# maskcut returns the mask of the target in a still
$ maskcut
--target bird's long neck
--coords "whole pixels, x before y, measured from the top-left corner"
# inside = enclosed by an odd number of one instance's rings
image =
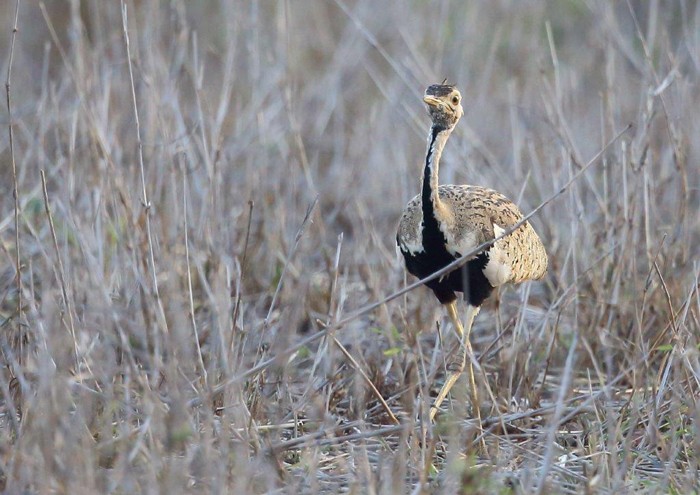
[[[422,208],[424,224],[424,228],[437,228],[445,209],[439,197],[438,190],[439,183],[438,180],[439,164],[440,158],[446,142],[452,132],[452,128],[447,128],[432,126],[428,140],[428,146],[424,171],[422,187]]]

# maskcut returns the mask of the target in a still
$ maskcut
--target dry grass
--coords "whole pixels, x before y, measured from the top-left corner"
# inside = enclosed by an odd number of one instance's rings
[[[690,493],[699,490],[700,305],[699,284],[700,7],[693,1],[402,2],[377,8],[374,1],[127,2],[129,46],[135,103],[119,2],[22,2],[11,76],[12,121],[3,113],[3,128],[13,127],[13,154],[6,131],[0,138],[1,175],[6,188],[0,202],[1,273],[0,478],[7,493]],[[472,340],[481,365],[485,451],[479,451],[480,435],[468,407],[466,381],[460,381],[436,426],[421,420],[444,377],[444,356],[453,339],[446,317],[429,291],[420,287],[368,311],[362,310],[409,284],[394,251],[394,230],[404,203],[418,191],[428,120],[419,96],[426,85],[446,77],[462,89],[467,113],[447,148],[441,181],[495,186],[529,211],[554,194],[628,123],[634,124],[584,174],[532,219],[549,250],[551,268],[545,281],[503,290],[483,307]],[[0,52],[8,69],[14,2],[3,2]],[[20,206],[16,231],[11,166],[14,154]],[[401,424],[395,426],[362,375],[373,383]],[[19,233],[22,291],[16,277],[15,233]]]

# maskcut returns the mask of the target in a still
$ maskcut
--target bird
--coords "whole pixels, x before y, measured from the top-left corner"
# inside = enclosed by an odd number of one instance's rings
[[[444,82],[428,86],[423,97],[431,119],[427,149],[422,174],[421,192],[408,202],[399,221],[396,239],[398,249],[403,256],[407,271],[420,279],[427,277],[470,252],[483,243],[494,240],[523,219],[520,209],[504,195],[492,189],[475,185],[440,185],[438,180],[440,159],[445,145],[463,114],[462,96],[457,87]],[[430,410],[430,420],[433,421],[442,403],[464,370],[468,354],[472,407],[481,419],[472,363],[473,355],[469,338],[472,326],[481,306],[495,288],[508,283],[516,283],[543,278],[547,270],[548,257],[543,243],[529,222],[524,222],[510,234],[501,238],[454,270],[425,283],[445,308],[460,338],[460,350],[455,361],[448,361],[448,375]],[[466,303],[466,326],[462,325],[458,313],[457,302],[460,291]]]

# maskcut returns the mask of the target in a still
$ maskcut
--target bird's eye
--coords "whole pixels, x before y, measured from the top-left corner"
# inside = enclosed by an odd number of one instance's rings
[[[459,103],[459,97],[457,96],[453,96],[452,101],[453,104],[456,105]]]

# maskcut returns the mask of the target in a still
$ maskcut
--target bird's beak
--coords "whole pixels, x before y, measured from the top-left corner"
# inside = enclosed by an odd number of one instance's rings
[[[425,95],[423,99],[425,103],[429,105],[434,107],[438,107],[441,105],[441,101],[433,96]]]

